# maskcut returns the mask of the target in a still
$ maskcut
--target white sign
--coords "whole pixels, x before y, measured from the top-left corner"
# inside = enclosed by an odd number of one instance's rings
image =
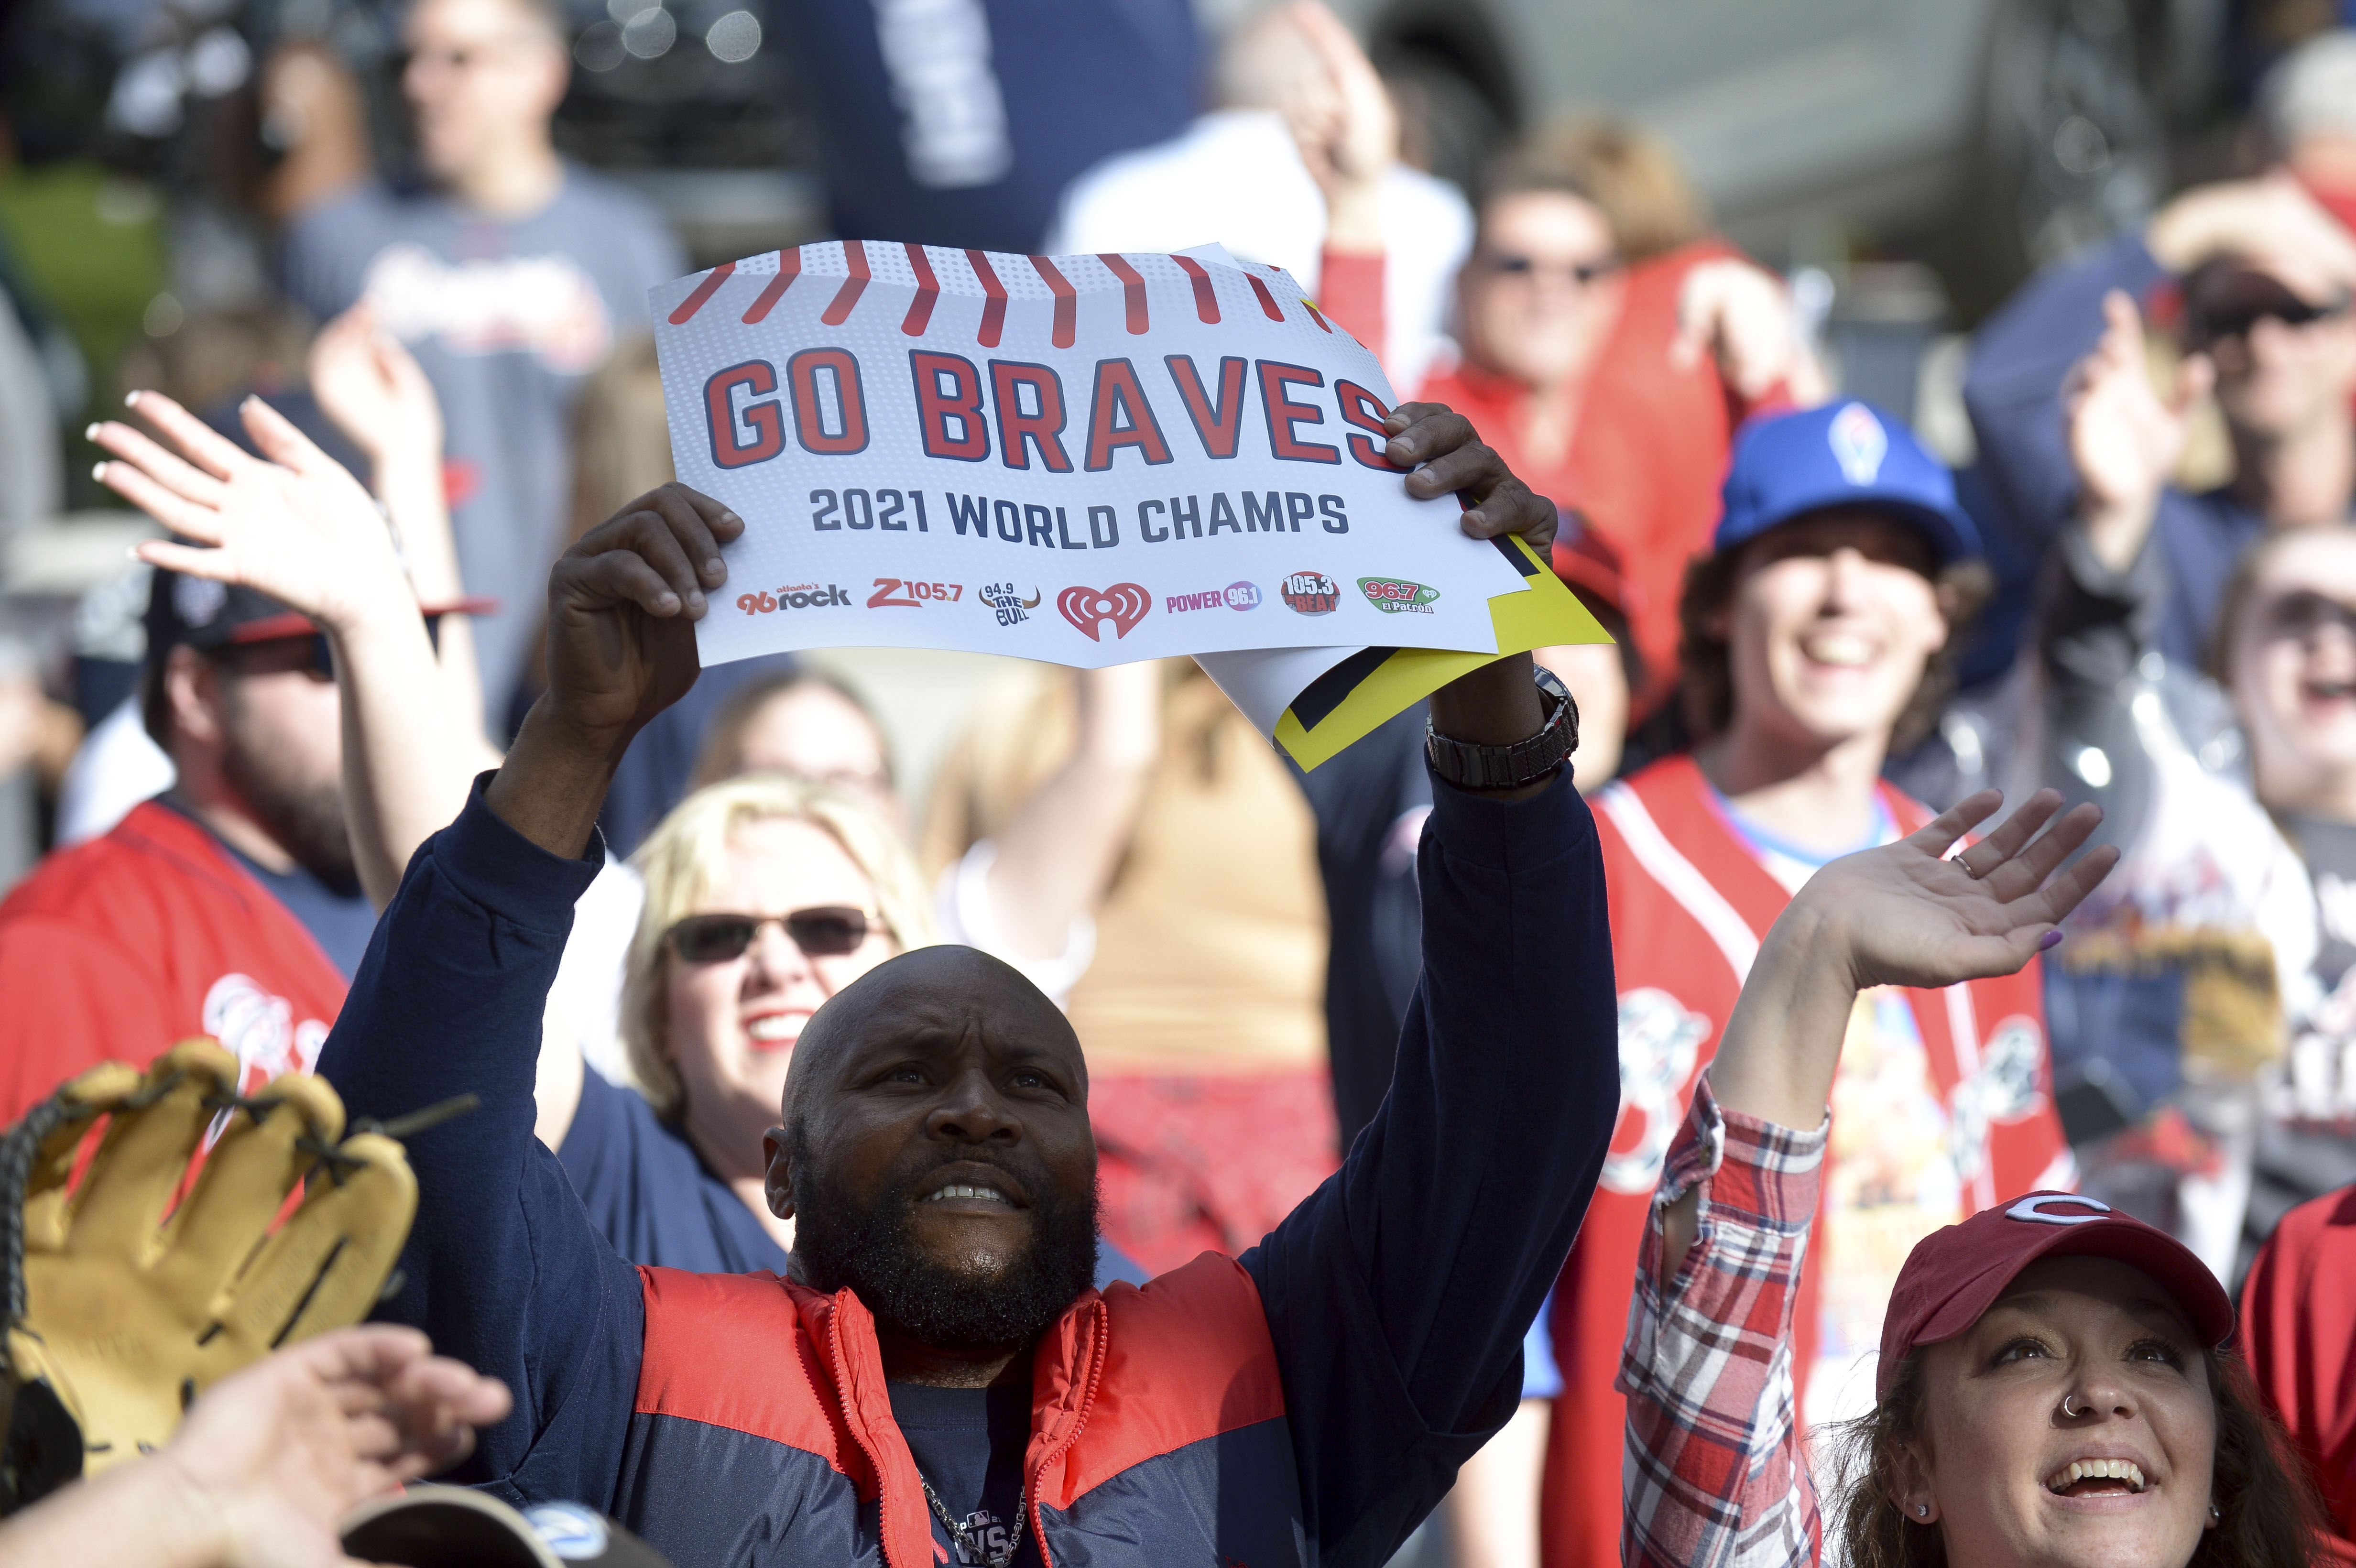
[[[698,628],[705,664],[809,646],[886,645],[989,652],[1089,667],[1175,655],[1366,646],[1498,652],[1490,600],[1530,586],[1506,551],[1462,534],[1453,501],[1411,501],[1382,452],[1392,394],[1373,355],[1322,315],[1280,269],[1237,264],[1223,252],[1033,257],[847,240],[809,245],[723,265],[650,290],[677,472],[683,482],[731,506],[748,527],[727,552],[728,589]]]

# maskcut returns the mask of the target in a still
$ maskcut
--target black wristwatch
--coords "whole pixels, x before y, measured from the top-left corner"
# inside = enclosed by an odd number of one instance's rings
[[[1426,750],[1430,764],[1442,779],[1460,788],[1475,791],[1501,791],[1523,787],[1545,779],[1565,765],[1578,743],[1578,710],[1569,691],[1556,675],[1541,664],[1534,667],[1536,685],[1552,705],[1547,722],[1537,734],[1508,745],[1474,744],[1441,735],[1427,721]]]

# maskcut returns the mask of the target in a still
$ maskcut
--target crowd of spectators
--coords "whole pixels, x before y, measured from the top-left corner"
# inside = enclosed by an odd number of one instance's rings
[[[1669,146],[1628,119],[1578,112],[1512,139],[1469,193],[1404,161],[1400,105],[1344,23],[1313,0],[1254,8],[1197,60],[1183,6],[1112,5],[1063,39],[1075,92],[1055,103],[969,70],[940,117],[876,115],[909,82],[923,5],[851,37],[819,5],[797,24],[846,63],[821,100],[838,219],[873,238],[1106,253],[1205,244],[1288,268],[1391,379],[1393,459],[1477,462],[1465,528],[1528,538],[1615,641],[1538,650],[1451,685],[1312,772],[1277,753],[1191,661],[1016,671],[927,720],[948,741],[919,796],[858,679],[782,656],[700,672],[683,635],[739,523],[673,483],[644,294],[688,261],[653,207],[556,150],[572,34],[553,0],[418,0],[402,20],[414,177],[375,170],[359,87],[330,48],[288,45],[262,79],[305,126],[263,191],[276,292],[180,325],[87,432],[100,485],[162,527],[79,613],[72,689],[0,646],[0,773],[37,779],[45,813],[0,913],[0,1121],[23,1117],[75,1072],[209,1035],[237,1058],[242,1090],[317,1072],[370,1116],[477,1093],[486,1113],[419,1139],[420,1221],[382,1308],[477,1373],[378,1328],[273,1361],[194,1403],[182,1441],[0,1527],[0,1563],[45,1561],[123,1506],[169,1520],[190,1473],[255,1511],[186,1532],[190,1562],[262,1563],[265,1517],[310,1531],[432,1458],[513,1503],[583,1502],[684,1563],[873,1552],[997,1567],[1200,1522],[1226,1561],[1439,1552],[1458,1568],[1592,1568],[1634,1561],[2029,1561],[1993,1475],[2019,1445],[1947,1347],[2035,1343],[2074,1370],[2138,1312],[2205,1396],[2216,1477],[2073,1423],[2189,1420],[2139,1369],[2062,1373],[2030,1494],[2190,1508],[2146,1562],[2291,1564],[2356,1553],[2355,1308],[2356,880],[2356,31],[2325,31],[2276,65],[2257,98],[2253,164],[2040,271],[1971,334],[1960,390],[1973,452],[1959,474],[1896,414],[1847,395],[1787,283],[1719,234]],[[0,535],[59,506],[59,435],[15,311],[0,309]],[[1483,801],[1426,766],[1426,734],[1512,741],[1546,717],[1524,662],[1577,704],[1569,777]],[[893,1230],[887,1125],[907,1117],[978,1155]],[[357,1440],[316,1408],[323,1386],[421,1410],[466,1439]],[[334,1456],[298,1478],[199,1441],[242,1420]],[[748,1322],[809,1380],[771,1399],[712,1358]],[[1084,1421],[1100,1377],[1111,1392],[1048,1496],[1023,1435]],[[1963,657],[1994,594],[2019,645]],[[954,1227],[997,1238],[1013,1211],[1036,1232],[1015,1264]],[[929,1111],[862,1098],[938,1072]],[[929,1041],[916,1066],[878,1055],[893,1030]]]

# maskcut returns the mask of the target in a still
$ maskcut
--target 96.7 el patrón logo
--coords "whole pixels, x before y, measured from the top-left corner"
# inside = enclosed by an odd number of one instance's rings
[[[1430,614],[1433,613],[1430,607],[1440,596],[1439,590],[1412,581],[1369,577],[1356,579],[1361,592],[1374,607],[1386,613],[1414,613]]]

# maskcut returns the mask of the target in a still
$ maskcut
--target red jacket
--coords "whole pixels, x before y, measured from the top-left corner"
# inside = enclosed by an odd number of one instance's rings
[[[166,806],[149,801],[101,838],[53,855],[0,903],[0,1125],[11,1125],[64,1080],[103,1060],[122,1060],[143,1065],[183,1038],[209,1034],[239,1056],[248,1090],[285,1071],[309,1071],[343,1001],[348,983],[306,929],[202,827]]]
[[[1626,1401],[1612,1389],[1627,1327],[1638,1247],[1663,1158],[1732,1008],[1759,943],[1790,898],[1713,807],[1699,767],[1683,754],[1666,759],[1601,792],[1593,803],[1604,856],[1619,1002],[1622,1110],[1603,1175],[1558,1285],[1552,1331],[1565,1390],[1556,1404],[1542,1505],[1546,1568],[1612,1568],[1620,1562],[1620,1494]],[[2019,975],[1907,994],[1937,1095],[1945,1106],[1967,1211],[2039,1187],[2069,1186],[2075,1176],[2051,1102],[2039,971],[2034,963]],[[1821,1216],[1799,1292],[1794,1370],[1800,1393],[1815,1354],[1818,1267],[1826,1243]],[[1929,820],[1927,809],[1883,784],[1882,798],[1902,833]]]
[[[2292,1209],[2261,1249],[2243,1286],[2239,1323],[2244,1355],[2265,1399],[2307,1460],[2329,1510],[2334,1531],[2326,1541],[2338,1562],[2356,1563],[2356,1186],[2331,1192]]]

